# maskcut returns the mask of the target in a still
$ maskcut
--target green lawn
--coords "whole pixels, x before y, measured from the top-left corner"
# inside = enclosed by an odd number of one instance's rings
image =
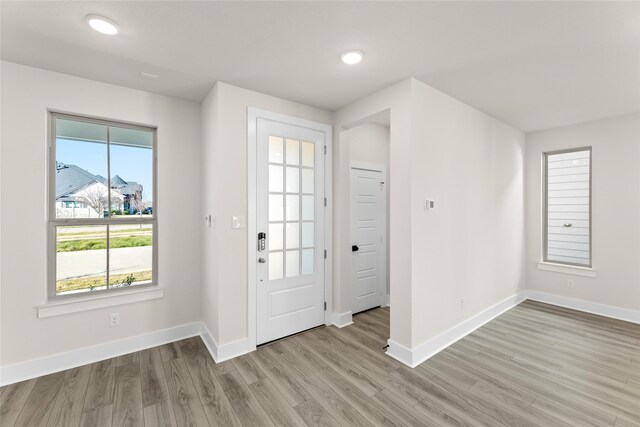
[[[62,241],[57,243],[57,252],[66,252],[92,250],[106,249],[106,238],[101,238],[99,239],[83,239]],[[110,249],[119,248],[151,246],[152,244],[152,235],[134,235],[136,236],[114,237],[110,238]]]
[[[104,234],[104,228],[100,231],[76,231],[66,227],[64,228],[59,228],[58,236],[63,237],[76,237],[96,235]],[[110,229],[110,234],[140,233],[146,232],[151,233],[153,228],[146,225],[141,228],[140,227],[124,229]]]
[[[105,285],[105,276],[93,276],[89,277],[60,280],[56,281],[56,289],[57,293],[61,293],[76,290],[88,289],[94,287],[100,287]],[[110,276],[110,285],[115,285],[124,283],[128,276],[133,276],[133,282],[152,281],[152,271],[142,271],[140,272],[127,273]]]

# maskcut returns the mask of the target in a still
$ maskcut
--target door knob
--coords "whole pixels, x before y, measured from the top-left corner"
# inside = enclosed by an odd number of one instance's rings
[[[261,263],[266,263],[266,259],[262,257],[258,259],[258,262]]]
[[[352,252],[355,252],[359,250],[359,249],[358,245],[352,245]]]

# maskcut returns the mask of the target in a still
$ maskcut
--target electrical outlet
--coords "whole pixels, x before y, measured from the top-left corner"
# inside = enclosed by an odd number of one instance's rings
[[[573,289],[575,288],[575,284],[573,279],[567,279],[566,283],[567,287],[568,288]]]
[[[109,317],[109,326],[112,327],[116,327],[120,325],[120,313],[111,313]]]

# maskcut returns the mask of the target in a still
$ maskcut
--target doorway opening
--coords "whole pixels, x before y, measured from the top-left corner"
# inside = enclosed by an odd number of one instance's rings
[[[351,309],[353,315],[353,322],[369,333],[370,337],[380,341],[379,347],[382,352],[390,335],[389,236],[389,200],[390,112],[387,110],[359,122],[356,126],[350,127],[341,133],[341,141],[348,143],[350,181],[349,192],[349,209],[351,245],[351,279],[349,285]]]

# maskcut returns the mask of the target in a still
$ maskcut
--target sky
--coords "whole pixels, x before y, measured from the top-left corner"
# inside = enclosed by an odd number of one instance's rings
[[[111,144],[110,162],[111,166],[111,176],[119,175],[124,180],[128,182],[133,181],[143,185],[143,193],[146,200],[152,200],[152,150],[148,148],[126,146]],[[95,175],[101,175],[107,178],[107,144],[57,138],[56,143],[56,161],[77,166]]]

